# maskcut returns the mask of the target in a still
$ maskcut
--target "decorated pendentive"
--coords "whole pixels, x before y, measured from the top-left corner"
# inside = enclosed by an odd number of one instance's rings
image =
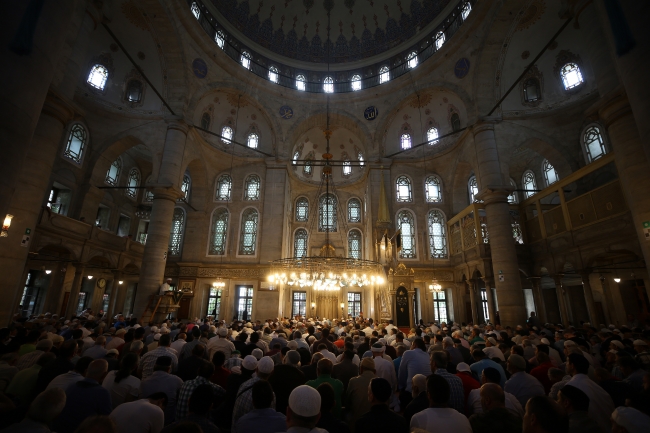
[[[280,117],[281,117],[286,120],[287,120],[292,118],[294,114],[293,109],[289,106],[287,105],[283,105],[285,106],[280,107],[279,111]]]
[[[454,73],[457,78],[461,79],[465,77],[469,72],[470,66],[470,61],[466,58],[460,58],[456,63],[454,67]]]
[[[366,120],[371,121],[378,117],[378,109],[374,106],[368,106],[364,111],[364,116]]]
[[[206,62],[202,59],[201,58],[197,58],[193,60],[192,65],[193,72],[196,77],[201,79],[205,77],[207,74],[208,70]]]

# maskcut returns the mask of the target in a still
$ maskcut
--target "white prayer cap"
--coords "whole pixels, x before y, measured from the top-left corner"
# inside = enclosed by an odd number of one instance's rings
[[[288,402],[290,408],[292,412],[299,416],[306,417],[314,417],[320,413],[321,399],[320,395],[316,389],[306,385],[300,385],[291,392]]]
[[[650,416],[649,416],[638,410],[630,407],[622,407],[622,406],[615,409],[612,414],[611,417],[614,423],[626,429],[628,433],[644,433],[648,431],[648,426],[650,423]]]
[[[619,349],[623,349],[624,347],[623,343],[620,341],[616,340],[612,340],[611,343],[618,347]]]
[[[635,340],[633,342],[634,347],[635,346],[645,346],[649,345],[643,340],[639,339]]]
[[[154,326],[151,327],[151,332],[156,333],[159,331],[158,327]]]
[[[287,343],[287,347],[291,350],[297,350],[298,346],[297,342],[293,340],[292,340]]]
[[[154,336],[154,340],[157,341],[160,339],[161,335],[160,333],[156,333]]]
[[[550,343],[548,339],[547,338],[543,338],[540,340],[542,344],[546,345],[550,345]]]
[[[248,370],[254,370],[257,368],[258,362],[257,358],[252,355],[248,355],[243,359],[242,363],[242,367]]]
[[[496,341],[493,337],[489,337],[488,340],[493,346],[497,346],[497,342]]]
[[[564,346],[567,347],[573,346],[577,346],[577,345],[574,341],[570,340],[566,340],[564,343]]]
[[[227,328],[223,327],[220,327],[218,331],[219,336],[223,337],[227,336],[228,332]]]
[[[258,348],[255,348],[251,353],[251,355],[255,357],[258,361],[264,356],[262,350]]]
[[[459,372],[471,372],[471,370],[468,364],[464,362],[460,362],[462,363],[458,363],[456,369]]]
[[[257,368],[258,372],[264,374],[269,374],[273,372],[274,368],[274,361],[268,356],[264,356],[258,361]]]

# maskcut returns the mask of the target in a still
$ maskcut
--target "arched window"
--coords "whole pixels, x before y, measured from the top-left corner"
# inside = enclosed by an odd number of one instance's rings
[[[194,15],[197,20],[200,18],[201,12],[199,7],[197,3],[196,2],[192,2],[191,9],[192,14]]]
[[[233,137],[233,132],[232,128],[228,126],[224,126],[222,129],[221,136],[222,134],[222,139],[225,143],[229,143],[232,141]]]
[[[86,130],[82,125],[77,123],[71,127],[69,136],[63,156],[78,164],[82,162],[84,152],[87,141],[87,134]]]
[[[414,219],[412,213],[406,210],[403,210],[398,213],[397,220],[397,229],[401,231],[401,249],[399,254],[399,258],[406,259],[416,258],[416,241]]]
[[[320,197],[319,204],[319,232],[337,232],[337,198],[332,194],[324,194]]]
[[[550,163],[546,158],[542,164],[542,170],[544,175],[544,179],[546,183],[546,186],[548,186],[555,182],[559,180],[559,177],[556,170]]]
[[[348,234],[348,257],[353,259],[362,260],[362,251],[361,232],[356,229],[352,229]]]
[[[258,146],[259,138],[257,134],[256,133],[252,133],[248,135],[247,144],[248,147],[251,148],[257,148]]]
[[[143,92],[143,85],[141,81],[136,79],[128,81],[126,92],[126,100],[129,102],[136,103],[141,101]]]
[[[412,202],[412,192],[411,183],[410,179],[406,176],[399,176],[396,180],[396,202]]]
[[[247,178],[245,182],[245,186],[244,199],[249,201],[254,200],[258,200],[260,196],[261,182],[259,176],[254,174],[250,174]]]
[[[470,2],[468,0],[463,6],[461,13],[462,20],[465,21],[468,17],[472,9]]]
[[[522,184],[524,191],[525,198],[528,198],[535,194],[537,189],[535,177],[533,171],[527,170],[522,177]]]
[[[201,118],[201,128],[206,129],[204,130],[209,130],[211,119],[211,117],[209,113],[207,112],[203,113],[203,114]]]
[[[119,180],[119,176],[121,171],[122,165],[121,159],[118,157],[111,165],[108,170],[105,179],[105,183],[112,186],[117,186]]]
[[[296,165],[298,160],[300,156],[300,152],[296,151],[293,156],[292,160],[292,164],[295,165]]]
[[[479,191],[476,176],[471,176],[468,181],[468,185],[469,203],[471,204],[475,202],[481,202],[476,197]]]
[[[305,91],[306,87],[305,83],[306,81],[306,79],[304,75],[297,75],[296,78],[296,86],[297,90],[301,91]]]
[[[361,90],[361,76],[357,74],[356,74],[351,77],[351,87],[353,91],[356,91]]]
[[[153,203],[154,195],[152,191],[148,189],[144,191],[143,198],[143,203]],[[150,184],[151,180],[151,176],[146,180],[145,185],[146,185]]]
[[[333,93],[334,91],[334,82],[332,77],[328,76],[327,78],[326,76],[323,82],[323,88],[325,93]]]
[[[277,68],[278,67],[272,66],[269,69],[268,76],[270,81],[271,81],[274,83],[278,83],[279,73],[279,72]]]
[[[510,184],[513,189],[511,193],[508,197],[508,203],[514,204],[518,203],[517,192],[516,190],[517,188],[515,181],[512,179],[510,179]]]
[[[347,176],[351,175],[352,171],[351,161],[344,161],[342,167],[342,172],[343,176]]]
[[[412,142],[410,134],[406,133],[405,133],[401,135],[400,140],[401,149],[403,150],[411,148]]]
[[[108,71],[106,67],[100,64],[95,64],[91,69],[87,79],[87,83],[91,86],[99,90],[103,91],[105,87],[107,81],[108,75]]]
[[[215,41],[217,44],[219,48],[224,49],[225,43],[225,33],[224,35],[223,31],[219,30],[218,32],[217,30],[215,37]]]
[[[296,231],[294,235],[294,258],[301,258],[307,256],[308,242],[308,234],[306,230],[301,228]]]
[[[427,141],[429,145],[432,145],[438,143],[438,139],[439,135],[437,128],[433,127],[432,127],[428,129],[427,134]]]
[[[433,258],[447,258],[448,253],[447,251],[446,224],[444,215],[438,210],[431,210],[428,214],[429,245],[430,251],[430,256]]]
[[[587,158],[587,162],[589,163],[601,157],[607,153],[607,149],[599,127],[594,125],[588,127],[583,134],[583,142],[584,148]]]
[[[565,90],[570,90],[575,88],[579,86],[583,83],[583,79],[582,74],[578,65],[574,63],[567,63],[561,68],[560,72],[563,84]]]
[[[458,114],[454,112],[451,116],[451,121],[452,131],[455,132],[459,131],[461,128],[460,118]]]
[[[443,31],[439,31],[436,35],[435,38],[435,42],[436,50],[440,50],[444,44],[445,42],[445,35]]]
[[[364,158],[362,153],[360,151],[358,154],[358,158],[359,164],[362,168],[363,167],[365,162],[364,163]]]
[[[185,214],[182,208],[176,207],[174,210],[169,242],[169,246],[168,247],[170,256],[180,256],[181,254],[182,245],[184,230]]]
[[[379,70],[379,78],[380,84],[387,83],[390,79],[390,72],[388,66],[382,66]]]
[[[257,234],[258,218],[259,216],[257,210],[250,208],[244,211],[242,215],[239,251],[239,255],[255,255]]]
[[[427,202],[432,203],[437,203],[442,201],[441,186],[441,182],[439,177],[435,176],[428,176],[425,181],[425,197]]]
[[[541,99],[541,93],[539,80],[535,77],[531,77],[525,81],[523,86],[524,98],[526,102],[535,102]]]
[[[216,191],[216,197],[215,197],[217,201],[229,201],[231,196],[232,180],[231,176],[227,174],[222,174],[219,178],[217,182]]]
[[[240,58],[240,61],[243,67],[247,69],[250,69],[251,59],[251,54],[246,51],[242,51]]]
[[[313,173],[312,160],[310,156],[308,156],[306,160],[304,162],[303,170],[303,174],[306,176],[311,176]]]
[[[135,199],[137,195],[138,188],[140,183],[140,179],[141,179],[139,170],[136,168],[132,168],[129,172],[128,180],[127,183],[127,187],[125,191],[126,195],[131,198]]]
[[[186,202],[189,201],[190,197],[191,183],[191,179],[189,175],[188,174],[184,174],[183,179],[183,181],[181,185],[181,191],[183,194],[183,196],[179,201],[185,200]]]
[[[210,238],[209,255],[225,255],[228,225],[229,221],[229,213],[227,209],[223,208],[219,208],[214,211],[212,219]]]
[[[418,59],[417,52],[413,51],[407,57],[407,64],[410,69],[415,68],[418,64]]]
[[[304,222],[308,221],[309,215],[309,203],[308,199],[304,197],[299,197],[296,202],[295,215],[295,220],[299,222]]]
[[[361,203],[359,199],[353,198],[348,201],[348,222],[353,223],[361,223]]]

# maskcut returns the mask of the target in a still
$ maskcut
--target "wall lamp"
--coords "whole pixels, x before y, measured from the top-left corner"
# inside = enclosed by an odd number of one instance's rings
[[[13,215],[7,213],[3,222],[1,231],[0,233],[0,237],[8,237],[8,231],[10,227],[12,219],[13,219]]]

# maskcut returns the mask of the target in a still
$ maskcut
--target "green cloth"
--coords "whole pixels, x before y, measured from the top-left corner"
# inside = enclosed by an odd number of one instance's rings
[[[12,381],[5,391],[5,394],[14,396],[19,399],[21,405],[27,405],[31,402],[41,366],[36,364],[31,367],[18,372],[14,377]]]
[[[316,389],[323,383],[329,383],[333,387],[335,395],[336,403],[333,413],[338,419],[341,419],[342,397],[344,389],[343,383],[340,380],[332,378],[329,374],[318,375],[318,378],[315,380],[311,380],[306,382],[306,386],[307,385]]]
[[[476,337],[470,341],[470,345],[472,345],[478,342],[483,343],[485,343],[485,340],[479,337]]]
[[[21,344],[19,351],[19,356],[23,356],[24,355],[32,352],[36,350],[36,348],[35,344],[31,344],[27,343],[22,345]]]

